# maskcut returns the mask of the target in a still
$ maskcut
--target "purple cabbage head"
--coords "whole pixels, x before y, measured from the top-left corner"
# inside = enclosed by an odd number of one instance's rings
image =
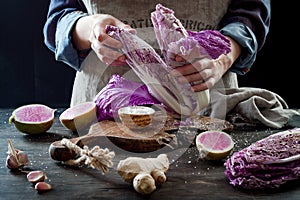
[[[207,90],[200,92],[194,92],[192,91],[189,83],[184,84],[179,82],[171,73],[172,68],[168,66],[158,53],[154,49],[154,48],[136,35],[129,32],[124,29],[119,29],[112,26],[107,26],[107,33],[114,38],[120,41],[123,45],[122,51],[127,56],[126,62],[147,87],[151,95],[164,105],[175,114],[179,116],[183,115],[188,116],[195,114],[208,105],[209,99],[209,91]]]
[[[114,119],[116,115],[118,110],[122,107],[128,106],[149,105],[159,104],[161,103],[151,96],[146,86],[146,85],[136,82],[128,80],[124,78],[119,75],[115,74],[111,78],[107,85],[98,93],[94,99],[97,109],[97,117],[98,121],[105,120],[109,120]]]
[[[231,185],[247,189],[277,188],[291,180],[300,179],[300,128],[296,128],[294,129],[288,130],[276,133],[260,140],[245,148],[240,151],[233,153],[231,157],[227,159],[224,164],[226,168],[225,173]]]

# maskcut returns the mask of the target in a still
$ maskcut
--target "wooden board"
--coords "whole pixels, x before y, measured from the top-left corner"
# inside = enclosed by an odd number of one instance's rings
[[[106,147],[109,148],[119,148],[128,151],[137,153],[146,152],[151,152],[167,146],[171,149],[175,148],[182,144],[179,140],[184,140],[190,144],[192,143],[197,133],[208,130],[220,130],[228,132],[232,131],[233,125],[224,120],[202,116],[195,116],[188,119],[181,120],[179,119],[175,119],[169,116],[164,116],[157,113],[151,125],[139,130],[131,130],[124,126],[119,122],[106,120],[93,124],[86,135],[81,136],[71,139],[71,142],[81,147],[85,145],[92,147],[98,145],[102,148]],[[55,141],[50,145],[49,150],[51,158],[60,161],[64,161],[75,158],[76,154],[72,151],[61,145],[61,141]]]

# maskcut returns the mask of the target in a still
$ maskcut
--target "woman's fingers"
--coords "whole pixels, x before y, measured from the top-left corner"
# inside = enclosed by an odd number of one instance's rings
[[[171,72],[173,76],[177,79],[179,83],[185,84],[188,83],[191,85],[191,89],[196,92],[202,91],[209,88],[213,87],[216,83],[221,77],[223,73],[222,70],[223,69],[220,65],[220,63],[215,60],[206,59],[202,59],[197,61],[192,64],[188,64],[178,67]]]
[[[117,62],[117,66],[126,64],[125,63],[125,59],[126,59],[124,54],[116,49],[112,49],[112,48],[98,41],[93,41],[91,47],[92,45],[92,48],[95,52],[101,61],[107,64],[107,65],[111,65],[114,63],[116,64]]]
[[[125,59],[126,61],[126,59],[125,55],[119,50],[122,48],[122,43],[106,34],[106,27],[107,25],[111,25],[116,26],[123,29],[126,29],[132,33],[136,34],[136,30],[131,28],[130,26],[123,23],[119,20],[109,15],[100,15],[103,17],[95,23],[93,28],[92,31],[90,40],[92,49],[95,51],[98,56],[100,60],[108,65],[111,65],[118,66],[126,64]]]

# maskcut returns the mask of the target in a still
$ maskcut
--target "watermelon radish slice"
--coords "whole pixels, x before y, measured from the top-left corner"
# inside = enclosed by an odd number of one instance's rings
[[[206,131],[199,134],[196,138],[196,146],[199,152],[199,156],[201,159],[216,160],[221,160],[227,157],[231,152],[234,146],[234,143],[231,136],[227,133],[222,131],[210,130],[211,131]]]
[[[53,109],[45,105],[41,104],[28,104],[15,109],[9,119],[9,124],[13,123],[18,130],[23,133],[30,134],[38,134],[43,133],[49,130],[51,127],[54,121],[54,117],[55,109]]]

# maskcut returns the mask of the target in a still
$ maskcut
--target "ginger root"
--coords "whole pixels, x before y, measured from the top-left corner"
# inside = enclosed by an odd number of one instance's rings
[[[142,194],[149,194],[156,190],[157,187],[162,185],[166,181],[166,177],[165,173],[169,168],[169,162],[168,158],[166,154],[161,154],[154,158],[129,157],[125,159],[120,161],[117,167],[118,174],[127,182],[131,183],[136,191]]]

